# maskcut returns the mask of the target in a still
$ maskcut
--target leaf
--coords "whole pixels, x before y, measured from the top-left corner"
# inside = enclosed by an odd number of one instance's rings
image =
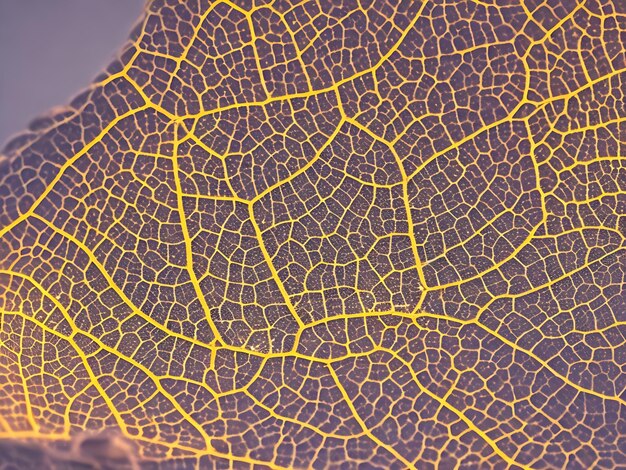
[[[626,12],[623,2],[590,0],[584,2],[380,1],[359,2],[222,0],[213,2],[154,0],[117,61],[66,109],[38,121],[6,148],[0,172],[0,435],[24,449],[37,444],[70,467],[117,458],[118,468],[265,467],[280,468],[613,468],[626,460],[626,105]],[[26,455],[4,443],[0,449],[6,460]]]

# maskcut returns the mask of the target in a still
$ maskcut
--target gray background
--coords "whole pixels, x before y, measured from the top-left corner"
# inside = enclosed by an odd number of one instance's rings
[[[52,107],[66,104],[95,78],[111,61],[120,47],[124,44],[133,26],[141,14],[145,0],[0,0],[0,150],[14,133],[25,130],[31,120],[39,115],[44,114]]]

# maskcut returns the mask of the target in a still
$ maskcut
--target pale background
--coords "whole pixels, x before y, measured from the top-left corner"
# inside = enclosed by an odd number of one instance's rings
[[[113,59],[117,50],[122,46],[142,11],[144,0],[0,0],[0,150],[10,137],[26,128],[31,120],[53,107],[66,104],[95,78]]]

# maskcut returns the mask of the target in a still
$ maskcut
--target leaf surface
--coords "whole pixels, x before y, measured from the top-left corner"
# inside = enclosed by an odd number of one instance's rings
[[[110,465],[114,468],[268,467],[273,468],[613,468],[626,460],[626,7],[619,1],[554,2],[412,1],[192,1],[154,0],[117,61],[65,109],[34,122],[30,130],[8,144],[0,163],[0,428],[0,458],[15,462],[29,454],[39,465]]]

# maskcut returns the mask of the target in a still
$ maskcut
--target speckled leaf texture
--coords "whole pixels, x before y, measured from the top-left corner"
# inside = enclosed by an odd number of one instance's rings
[[[626,468],[626,7],[622,0],[302,0],[153,0],[116,61],[67,107],[40,119],[6,147],[0,165],[0,454],[4,468],[208,469],[212,468],[547,469]]]

